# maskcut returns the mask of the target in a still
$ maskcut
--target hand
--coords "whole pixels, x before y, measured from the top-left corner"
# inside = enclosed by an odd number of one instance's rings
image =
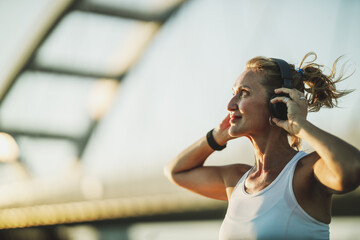
[[[272,99],[271,102],[272,103],[282,102],[286,104],[287,108],[287,114],[288,120],[281,120],[277,118],[272,118],[272,121],[279,127],[283,128],[289,133],[295,136],[299,133],[301,128],[301,124],[306,120],[307,112],[308,105],[307,100],[304,96],[304,94],[296,89],[280,88],[275,90],[276,94],[284,93],[289,94],[290,98],[283,96]]]
[[[230,114],[228,114],[225,118],[220,124],[219,126],[214,129],[213,134],[215,140],[218,144],[222,146],[226,144],[227,142],[228,141],[235,138],[229,135],[228,131],[231,125],[230,124]]]

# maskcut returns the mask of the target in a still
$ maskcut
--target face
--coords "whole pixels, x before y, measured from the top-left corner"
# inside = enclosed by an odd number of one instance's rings
[[[230,123],[229,134],[234,137],[254,135],[262,132],[270,126],[268,120],[270,115],[268,108],[268,98],[265,87],[261,83],[261,74],[246,70],[240,76],[236,81],[233,88],[233,93],[234,95],[228,104],[228,110],[230,113]]]

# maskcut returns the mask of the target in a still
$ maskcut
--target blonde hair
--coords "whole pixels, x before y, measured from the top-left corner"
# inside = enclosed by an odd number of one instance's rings
[[[336,83],[346,79],[352,75],[352,74],[344,78],[344,69],[345,63],[342,67],[340,73],[336,76],[337,72],[336,68],[338,63],[342,56],[338,57],[333,63],[331,71],[329,75],[324,74],[325,66],[315,63],[317,56],[315,52],[308,52],[303,58],[299,67],[303,70],[303,74],[298,72],[293,64],[289,64],[293,78],[293,88],[294,88],[304,93],[308,103],[308,110],[311,112],[317,112],[323,107],[332,108],[338,106],[338,98],[339,98],[353,91],[354,90],[340,90],[336,89]],[[259,56],[248,61],[246,65],[246,69],[263,74],[263,80],[262,84],[265,86],[269,99],[274,93],[274,89],[279,88],[283,85],[283,81],[280,75],[280,70],[275,61],[269,58]],[[290,136],[291,140],[291,147],[292,147],[298,150],[300,146],[300,139],[294,136]],[[313,61],[306,62],[304,61],[310,56],[314,57]]]

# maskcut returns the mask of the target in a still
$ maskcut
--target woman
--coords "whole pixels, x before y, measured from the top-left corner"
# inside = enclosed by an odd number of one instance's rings
[[[331,199],[333,194],[342,194],[356,189],[360,182],[360,154],[358,149],[311,124],[306,118],[308,111],[317,111],[322,107],[335,107],[338,98],[349,92],[336,90],[335,83],[343,79],[343,75],[335,79],[336,65],[339,59],[335,61],[330,75],[326,76],[322,71],[322,66],[315,63],[316,57],[316,53],[308,53],[303,59],[298,70],[292,65],[287,65],[292,76],[292,88],[283,88],[284,80],[276,59],[256,57],[248,61],[245,70],[236,81],[233,88],[234,94],[228,105],[229,114],[221,124],[182,152],[165,167],[165,175],[176,184],[189,190],[207,197],[229,201],[228,209],[220,231],[220,239],[329,239],[329,225],[331,218]],[[237,164],[222,166],[204,166],[207,157],[215,151],[223,149],[228,141],[239,137],[247,137],[253,145],[255,154],[255,165]],[[286,105],[285,119],[281,120],[270,113],[269,104],[273,105],[282,103]],[[315,151],[309,154],[298,150],[301,138],[309,143]],[[313,55],[315,59],[302,67],[306,58]],[[270,97],[275,93],[275,97]]]

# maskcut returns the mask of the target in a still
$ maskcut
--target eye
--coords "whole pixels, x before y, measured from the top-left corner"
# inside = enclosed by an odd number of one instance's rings
[[[243,88],[244,89],[235,90],[237,91],[233,90],[232,95],[233,97],[238,96],[240,98],[247,97],[250,93],[249,91]]]
[[[250,95],[249,94],[249,92],[247,90],[243,89],[241,90],[240,91],[240,96],[242,97]]]

